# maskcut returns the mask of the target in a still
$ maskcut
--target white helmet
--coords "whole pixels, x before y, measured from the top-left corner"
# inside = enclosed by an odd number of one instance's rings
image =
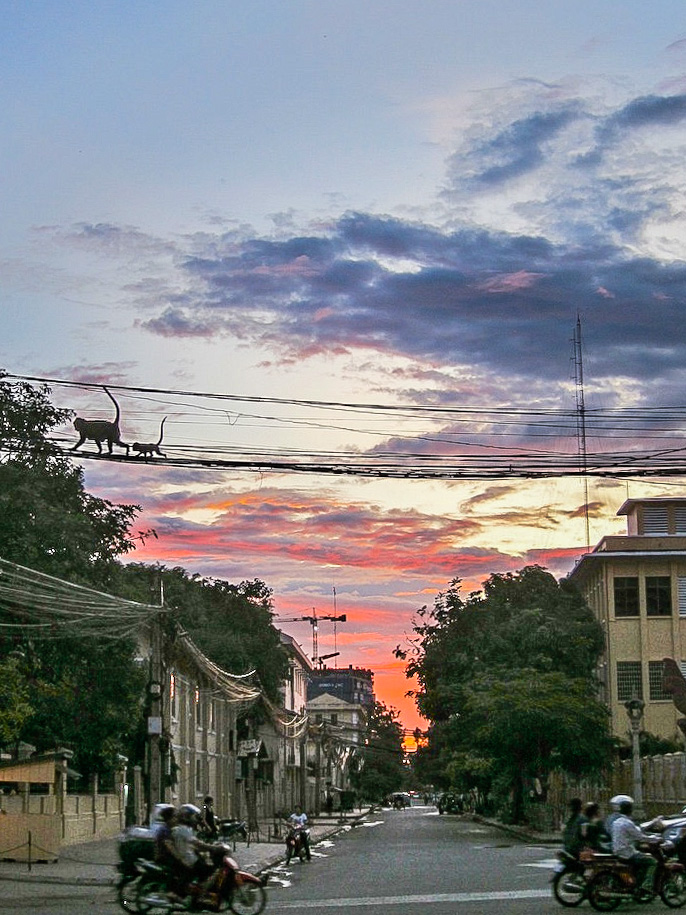
[[[192,824],[199,822],[202,818],[202,812],[196,805],[190,804],[185,804],[180,807],[178,814],[180,819],[184,822]]]
[[[634,799],[627,795],[620,794],[620,795],[613,796],[610,800],[610,804],[614,810],[618,811],[621,804],[626,803],[634,804]]]

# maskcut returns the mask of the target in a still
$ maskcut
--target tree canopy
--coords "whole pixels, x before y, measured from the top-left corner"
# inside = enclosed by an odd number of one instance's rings
[[[281,645],[279,632],[273,625],[272,590],[263,582],[256,579],[235,584],[190,573],[180,567],[168,568],[162,565],[131,563],[122,568],[118,588],[119,592],[132,599],[150,601],[154,591],[152,602],[157,600],[162,588],[165,606],[171,610],[174,619],[208,658],[230,673],[244,674],[254,671],[264,693],[273,701],[277,701],[279,687],[287,671],[288,658]]]
[[[49,438],[52,431],[70,417],[68,412],[54,408],[49,401],[49,388],[9,382],[4,374],[0,374],[0,558],[75,583],[103,589],[119,566],[116,559],[134,547],[127,532],[139,509],[132,505],[117,505],[91,495],[85,490],[82,470],[65,457]],[[72,629],[66,637],[51,631],[41,637],[22,628],[8,611],[0,609],[0,618],[6,625],[0,641],[0,678],[10,701],[0,701],[0,740],[7,743],[21,739],[41,749],[54,748],[57,743],[74,747],[74,765],[85,775],[111,770],[116,754],[124,750],[141,716],[141,674],[135,663],[136,646],[133,637],[102,641]]]
[[[420,687],[414,692],[419,710],[431,721],[427,746],[419,749],[416,763],[421,777],[440,786],[464,790],[471,787],[512,799],[515,819],[522,815],[522,802],[527,782],[544,784],[554,768],[580,775],[596,771],[606,764],[612,743],[609,733],[607,710],[596,698],[595,667],[603,646],[602,630],[578,592],[566,582],[560,582],[539,566],[528,566],[518,572],[489,576],[482,591],[463,599],[457,578],[437,597],[432,611],[424,607],[418,612],[411,648],[398,648],[395,653],[407,660],[407,676],[416,676]]]

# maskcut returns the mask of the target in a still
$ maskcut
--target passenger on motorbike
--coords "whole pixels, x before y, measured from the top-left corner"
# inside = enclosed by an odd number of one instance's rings
[[[171,804],[158,811],[156,823],[152,827],[155,840],[155,850],[154,861],[166,870],[170,878],[170,898],[174,901],[180,900],[183,894],[185,876],[185,866],[174,841],[174,829],[176,825],[177,811]]]
[[[661,841],[659,837],[645,832],[631,819],[634,803],[630,800],[623,800],[619,805],[619,815],[612,824],[612,852],[618,858],[628,862],[636,879],[637,888],[651,886],[651,881],[657,862],[654,856],[641,851],[636,847],[640,843]]]
[[[573,798],[569,803],[570,814],[563,828],[563,847],[567,852],[577,858],[582,846],[582,837],[581,832],[582,826],[586,823],[586,819],[582,813],[582,802],[580,798]]]
[[[311,860],[311,854],[309,840],[308,819],[307,814],[303,812],[300,805],[296,805],[295,811],[289,817],[287,821],[291,829],[296,830],[301,830],[302,839],[306,854],[307,860]]]
[[[591,802],[586,804],[584,811],[585,822],[581,826],[581,831],[582,845],[594,851],[608,851],[611,847],[611,837],[607,834],[603,820],[600,815],[598,803]]]

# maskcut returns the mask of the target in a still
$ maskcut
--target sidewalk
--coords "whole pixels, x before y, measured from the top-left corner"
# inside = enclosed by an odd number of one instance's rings
[[[116,867],[118,859],[118,839],[112,838],[77,845],[67,846],[61,852],[58,861],[49,863],[32,863],[30,871],[27,862],[0,861],[0,881],[13,881],[91,886],[112,886],[120,879]],[[249,846],[239,840],[236,844],[234,855],[242,869],[256,873],[276,864],[284,858],[284,841],[252,842]],[[366,809],[356,814],[348,814],[346,819],[320,817],[313,821],[310,829],[312,846],[347,827],[358,824],[370,812]]]

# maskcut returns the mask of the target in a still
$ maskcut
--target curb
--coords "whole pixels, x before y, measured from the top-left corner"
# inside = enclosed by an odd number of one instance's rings
[[[538,844],[545,845],[560,845],[562,839],[551,835],[535,833],[526,827],[504,824],[499,821],[486,818],[476,814],[472,814],[473,821],[498,829],[503,832],[514,837]]]

